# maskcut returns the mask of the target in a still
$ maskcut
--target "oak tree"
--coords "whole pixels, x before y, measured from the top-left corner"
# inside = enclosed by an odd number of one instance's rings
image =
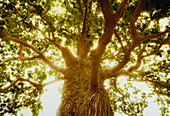
[[[1,0],[0,3],[0,64],[0,114],[16,114],[22,108],[29,107],[34,115],[38,115],[39,110],[42,109],[40,97],[44,91],[42,87],[59,80],[64,80],[62,91],[62,97],[60,106],[57,112],[57,116],[112,116],[116,112],[121,112],[128,115],[142,115],[144,110],[148,105],[146,99],[157,93],[157,102],[162,105],[161,110],[162,115],[168,114],[168,107],[170,100],[168,96],[169,94],[170,80],[169,76],[170,68],[170,52],[169,45],[170,45],[168,21],[169,15],[169,0],[77,0]],[[132,81],[146,82],[153,92],[147,95],[144,91],[140,98],[134,97],[141,91],[132,85]],[[127,78],[127,82],[124,88],[120,88],[117,79],[123,76]],[[46,78],[56,77],[54,81],[45,83]],[[106,90],[104,83],[106,79],[109,86]],[[129,94],[131,89],[133,89],[133,94]]]

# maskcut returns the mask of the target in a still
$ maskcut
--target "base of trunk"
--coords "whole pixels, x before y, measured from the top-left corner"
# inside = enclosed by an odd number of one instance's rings
[[[96,92],[92,93],[91,91],[91,95],[85,100],[83,104],[82,104],[75,110],[69,111],[68,113],[65,108],[67,107],[61,107],[58,109],[57,116],[112,116],[114,115],[111,107],[110,104],[107,92],[105,91],[99,91],[101,92]],[[74,106],[73,106],[72,105],[72,109],[75,109],[73,108]],[[76,106],[75,104],[75,108]]]
[[[65,76],[66,79],[63,86],[61,103],[57,112],[57,116],[113,116],[112,108],[111,108],[109,100],[108,94],[105,89],[103,84],[104,82],[104,77],[103,79],[102,74],[99,73],[98,82],[98,90],[94,92],[94,91],[91,90],[91,67],[89,62],[79,65],[69,66],[71,67],[66,70],[68,70],[66,75]]]

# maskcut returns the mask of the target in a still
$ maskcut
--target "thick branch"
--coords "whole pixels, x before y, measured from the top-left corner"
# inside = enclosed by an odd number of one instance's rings
[[[59,81],[64,79],[65,78],[61,77],[57,79],[46,83],[44,84],[38,84],[29,80],[30,79],[19,78],[13,82],[8,86],[1,90],[0,89],[0,93],[3,93],[4,92],[13,86],[20,81],[23,81],[28,82],[32,85],[37,88],[42,88],[48,85]]]
[[[126,5],[128,0],[122,0],[122,2],[120,4],[116,13],[116,15],[118,19],[122,17],[123,15],[123,11],[124,13],[125,7]]]
[[[87,12],[88,8],[87,7],[87,1],[84,1],[85,9],[85,13],[83,17],[83,25],[80,39],[79,40],[77,46],[77,53],[79,57],[80,55],[80,58],[84,58],[84,53],[85,49],[84,51],[85,44],[85,40],[84,42],[86,31],[86,24]]]
[[[38,54],[39,54],[39,55],[41,58],[48,66],[57,71],[63,73],[65,72],[65,69],[63,68],[59,68],[61,67],[56,66],[45,57],[43,53],[36,48],[25,42],[20,40],[17,38],[9,36],[5,33],[4,32],[0,32],[0,36],[4,36],[5,38],[14,42],[20,43],[21,44],[31,49]]]
[[[121,70],[130,60],[130,56],[131,52],[135,49],[134,48],[138,46],[140,42],[140,40],[137,34],[136,29],[135,23],[137,20],[138,16],[139,16],[141,11],[142,11],[145,6],[145,4],[146,0],[140,0],[134,13],[131,19],[130,24],[130,29],[132,37],[135,41],[134,40],[132,44],[129,48],[129,49],[126,50],[125,54],[123,59],[119,64],[112,68],[107,70],[106,71],[109,76],[107,77],[111,77],[115,75],[117,71]]]
[[[109,0],[99,0],[102,12],[104,16],[105,22],[104,28],[104,32],[99,41],[99,44],[103,44],[101,45],[105,47],[111,40],[113,34],[113,30],[116,25],[117,21],[117,20],[114,13],[113,14],[111,3],[110,4]]]
[[[104,52],[105,52],[106,46],[111,40],[113,34],[113,30],[116,24],[115,14],[113,14],[112,8],[111,4],[109,0],[99,0],[99,1],[103,15],[104,15],[105,23],[104,28],[104,32],[102,36],[101,36],[99,41],[98,46],[96,49],[91,51],[92,62],[91,79],[91,84],[92,90],[97,90],[98,88],[98,72],[101,60],[101,58]]]
[[[73,64],[77,62],[77,59],[73,54],[68,48],[62,46],[55,41],[50,41],[53,42],[54,45],[61,51],[62,57],[63,57],[66,64],[66,66],[72,65]]]
[[[90,29],[89,25],[87,25],[87,19],[89,22],[88,18],[88,14],[89,16],[91,12],[92,0],[89,5],[88,7],[88,3],[87,0],[84,0],[85,10],[85,12],[83,16],[83,25],[80,39],[79,40],[77,46],[77,52],[78,56],[82,59],[87,58],[87,56],[90,50],[90,46],[84,43],[86,43],[85,37],[86,38],[85,36],[87,32],[88,33]],[[79,4],[81,8],[81,4],[79,2]]]
[[[137,29],[135,25],[135,23],[137,20],[141,12],[145,6],[146,0],[140,0],[134,13],[132,17],[131,16],[130,25],[130,32],[133,39],[134,40],[139,39],[138,35],[136,31]]]

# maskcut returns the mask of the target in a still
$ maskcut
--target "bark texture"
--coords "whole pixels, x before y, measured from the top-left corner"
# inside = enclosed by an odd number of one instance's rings
[[[75,64],[71,66],[67,69],[67,73],[65,77],[66,79],[63,86],[62,95],[62,100],[59,108],[57,112],[57,116],[113,116],[113,112],[110,105],[108,95],[104,88],[103,81],[104,83],[104,79],[102,76],[101,69],[99,72],[99,76],[98,80],[99,84],[99,88],[97,91],[93,91],[91,88],[91,83],[90,85],[91,79],[91,63],[87,61],[83,61],[85,62],[80,64]]]

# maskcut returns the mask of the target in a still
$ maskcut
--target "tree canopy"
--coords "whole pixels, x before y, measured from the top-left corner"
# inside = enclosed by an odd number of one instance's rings
[[[107,88],[109,95],[112,108],[114,112],[122,112],[128,115],[142,115],[143,111],[148,106],[146,99],[157,93],[157,103],[162,105],[161,110],[161,114],[164,115],[169,113],[168,108],[170,101],[169,95],[170,81],[170,65],[169,12],[169,7],[170,5],[168,0],[83,0],[2,0],[0,4],[0,66],[0,116],[7,113],[16,115],[21,108],[27,108],[29,107],[34,115],[38,115],[39,110],[42,109],[40,97],[44,92],[43,87],[51,83],[64,79],[68,67],[77,62],[81,63],[85,61],[91,61],[91,85],[94,92],[98,87],[98,83],[97,79],[99,70],[103,70],[104,79],[108,79],[109,88]],[[153,92],[149,94],[142,92],[140,99],[135,96],[141,91],[132,85],[133,81],[146,82]],[[127,82],[123,88],[118,87],[117,79],[122,76],[127,76]],[[47,78],[55,77],[54,81],[48,83],[44,83]],[[133,89],[133,94],[132,96],[128,90]]]

